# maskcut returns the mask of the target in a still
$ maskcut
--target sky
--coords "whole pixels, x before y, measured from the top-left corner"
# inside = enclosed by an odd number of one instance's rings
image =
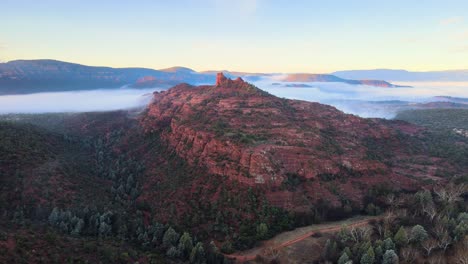
[[[377,0],[326,0],[170,0],[127,0],[0,0],[0,62],[21,59],[54,59],[96,66],[165,68],[175,66],[185,66],[197,70],[227,70],[251,72],[307,72],[322,73],[340,70],[385,68],[421,71],[460,69],[468,69],[468,0],[428,0],[424,1],[394,0],[381,1]]]

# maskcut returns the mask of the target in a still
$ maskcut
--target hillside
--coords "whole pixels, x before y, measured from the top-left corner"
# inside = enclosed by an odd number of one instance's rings
[[[161,71],[143,68],[123,68],[95,67],[52,60],[18,60],[5,63],[0,63],[0,94],[15,94],[50,91],[87,90],[101,88],[119,88],[125,85],[130,85],[134,84],[138,87],[147,78],[152,79],[154,85],[166,87],[182,82],[205,82],[214,80],[214,76],[193,74],[189,71],[176,69],[172,71]],[[148,84],[143,87],[151,86]]]
[[[383,183],[390,188],[413,190],[429,179],[442,180],[434,174],[437,167],[451,168],[447,160],[428,157],[429,153],[424,152],[424,130],[406,123],[373,119],[364,119],[343,113],[332,107],[315,103],[277,98],[262,91],[240,79],[230,80],[219,74],[216,86],[199,86],[179,85],[166,92],[156,93],[153,101],[141,122],[147,132],[160,132],[161,136],[178,155],[192,166],[205,167],[209,173],[222,176],[249,186],[260,186],[266,189],[268,199],[275,206],[301,212],[309,212],[311,204],[315,204],[321,199],[327,200],[330,206],[340,207],[352,203],[359,207],[369,188]],[[422,166],[429,158],[432,163],[430,167]],[[419,173],[413,173],[417,167]],[[451,164],[456,167],[460,164]]]
[[[422,126],[427,127],[432,130],[443,131],[449,131],[455,129],[459,129],[468,130],[468,109],[428,109],[426,110],[412,110],[404,111],[398,114],[394,119],[402,120]]]

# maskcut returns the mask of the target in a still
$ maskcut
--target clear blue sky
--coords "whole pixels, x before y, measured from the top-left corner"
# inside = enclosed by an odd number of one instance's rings
[[[30,59],[49,58],[91,65],[102,65],[118,67],[135,66],[161,68],[179,65],[190,67],[197,70],[219,70],[223,69],[258,72],[327,72],[346,69],[398,68],[417,70],[468,69],[468,0],[417,1],[407,0],[352,0],[303,1],[283,0],[146,0],[141,1],[97,0],[0,0],[0,60]]]

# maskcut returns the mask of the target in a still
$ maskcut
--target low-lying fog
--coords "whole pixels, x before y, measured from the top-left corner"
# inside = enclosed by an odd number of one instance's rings
[[[311,101],[332,105],[345,112],[365,117],[393,118],[399,110],[406,109],[415,103],[422,103],[441,100],[434,100],[433,96],[447,96],[468,98],[468,82],[428,82],[424,83],[420,82],[394,83],[394,84],[413,87],[391,88],[377,87],[362,85],[353,85],[342,83],[319,82],[311,83],[282,83],[279,85],[274,85],[274,80],[257,81],[255,85],[272,94],[281,97]],[[303,84],[311,87],[284,87],[288,84]]]
[[[152,97],[152,92],[162,89],[114,89],[112,90],[106,89],[104,90],[78,91],[68,92],[54,92],[40,93],[21,95],[10,95],[0,96],[0,114],[17,113],[46,113],[69,112],[80,112],[107,111],[123,109],[127,109],[143,107],[149,103]]]
[[[468,98],[468,83],[464,82],[448,83],[437,83],[433,82],[425,83],[396,83],[400,85],[410,85],[412,88],[388,88],[343,84],[345,83],[293,83],[295,84],[306,85],[311,87],[284,87],[289,83],[283,83],[274,86],[275,79],[264,80],[253,83],[258,87],[274,95],[286,98],[319,102],[332,105],[345,112],[354,114],[364,117],[372,117],[393,118],[399,110],[406,109],[414,103],[434,101],[433,96],[448,96]],[[13,113],[41,113],[105,111],[143,107],[148,104],[152,96],[152,92],[160,89],[122,89],[42,93],[22,95],[14,95],[0,96],[0,114]]]

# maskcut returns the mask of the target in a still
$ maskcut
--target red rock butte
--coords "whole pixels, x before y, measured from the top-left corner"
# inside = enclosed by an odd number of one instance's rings
[[[177,155],[192,166],[206,168],[207,173],[222,176],[248,186],[263,186],[268,189],[267,196],[274,205],[285,207],[293,207],[297,210],[310,210],[310,202],[325,199],[331,203],[340,204],[339,197],[326,185],[332,183],[341,193],[355,202],[360,202],[370,187],[380,184],[385,184],[394,188],[413,189],[421,186],[424,179],[439,179],[434,170],[426,170],[414,175],[415,163],[410,159],[428,159],[425,153],[415,154],[409,138],[422,132],[420,128],[403,122],[374,119],[366,119],[344,113],[333,107],[317,103],[279,98],[267,93],[240,79],[232,80],[218,72],[215,86],[193,86],[186,84],[178,85],[162,93],[155,93],[153,102],[148,106],[148,110],[140,121],[147,132],[159,132],[160,136]],[[293,188],[286,186],[301,183]],[[304,200],[300,193],[308,198]]]
[[[228,78],[221,72],[217,74],[215,87],[226,88],[241,88],[245,86],[250,86],[249,84],[244,81],[243,80],[242,78],[238,77],[237,79],[233,80],[232,80]]]

